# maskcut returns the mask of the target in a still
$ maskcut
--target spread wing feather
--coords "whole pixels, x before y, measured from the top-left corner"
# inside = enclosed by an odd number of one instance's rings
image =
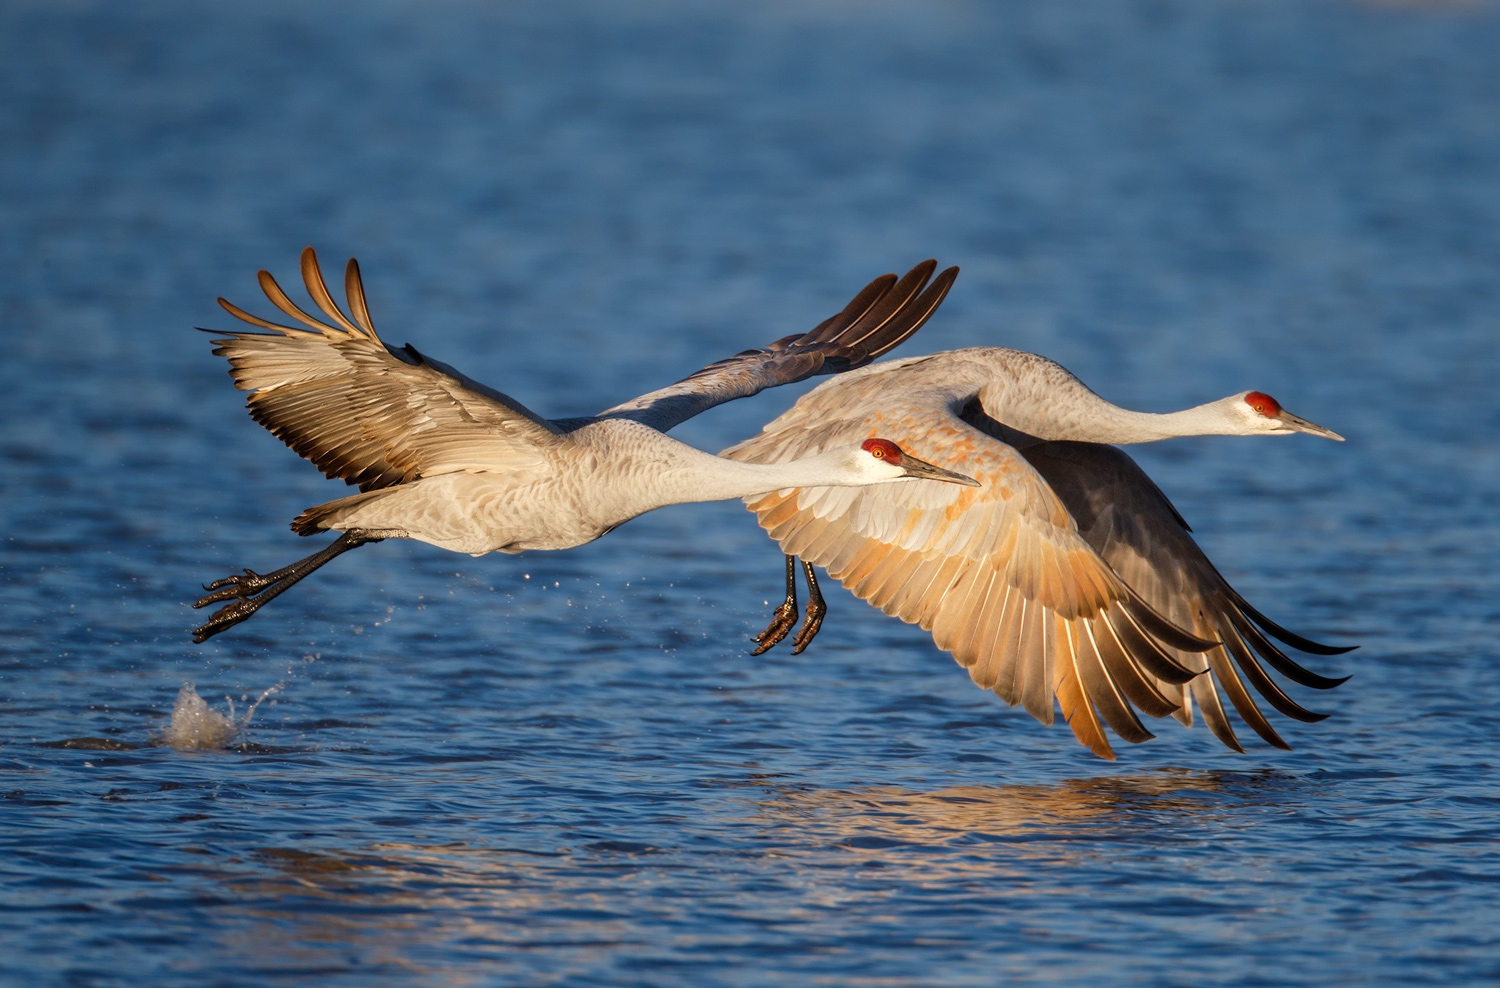
[[[937,263],[927,259],[898,280],[893,274],[874,279],[839,313],[808,332],[790,335],[759,349],[752,349],[709,365],[678,382],[600,412],[599,418],[629,418],[664,432],[699,413],[724,402],[753,395],[766,388],[800,381],[814,376],[840,373],[863,366],[896,347],[919,329],[943,301],[958,274],[958,267],[947,268],[928,284]]]
[[[1269,641],[1271,636],[1301,650],[1330,656],[1351,650],[1322,645],[1288,632],[1249,606],[1216,569],[1190,536],[1186,524],[1161,491],[1128,455],[1118,448],[1087,443],[1049,442],[1024,447],[1022,454],[1045,480],[1075,520],[1082,535],[1123,580],[1158,612],[1197,635],[1223,643],[1203,655],[1176,654],[1183,664],[1206,662],[1213,675],[1194,678],[1191,692],[1212,732],[1231,748],[1241,750],[1214,686],[1221,688],[1247,725],[1270,744],[1288,747],[1260,711],[1245,682],[1277,710],[1294,719],[1312,723],[1326,717],[1301,708],[1265,671],[1262,661],[1300,685],[1329,690],[1346,680],[1325,677],[1304,668]],[[1185,696],[1177,713],[1184,719],[1191,717]]]
[[[330,324],[315,318],[294,304],[267,271],[259,272],[260,287],[277,308],[309,329],[283,325],[251,315],[220,298],[227,312],[270,333],[236,332],[216,341],[215,353],[228,358],[236,387],[251,393],[247,402],[253,418],[326,473],[368,491],[438,474],[457,472],[501,472],[515,474],[546,469],[543,448],[559,438],[555,427],[514,400],[411,348],[391,349],[380,340],[371,322],[357,265],[351,259],[344,281],[352,319],[338,308],[326,286],[311,247],[302,253],[302,275],[310,296]]]
[[[1182,686],[1207,667],[1201,653],[1217,641],[1187,634],[1190,624],[1156,613],[1084,538],[1066,506],[1019,451],[963,422],[955,412],[966,397],[939,394],[904,402],[886,393],[876,406],[859,399],[880,394],[884,375],[862,372],[866,376],[838,379],[837,401],[815,402],[817,429],[788,416],[721,455],[758,462],[776,462],[878,435],[925,459],[980,479],[980,489],[919,482],[862,488],[784,490],[746,501],[784,552],[824,567],[855,594],[892,615],[931,631],[938,646],[953,653],[977,684],[1024,708],[1044,723],[1053,722],[1054,700],[1082,744],[1104,757],[1114,757],[1103,724],[1131,742],[1150,738],[1133,707],[1159,717],[1179,707]]]

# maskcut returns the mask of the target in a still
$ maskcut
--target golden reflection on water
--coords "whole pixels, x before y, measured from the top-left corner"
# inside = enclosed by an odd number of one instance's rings
[[[496,969],[475,969],[476,957],[498,962],[518,949],[609,941],[625,931],[627,923],[540,917],[553,910],[586,911],[599,896],[550,874],[529,856],[475,846],[381,843],[346,852],[280,847],[261,848],[256,857],[266,870],[224,877],[224,883],[241,907],[239,923],[224,945],[264,967],[290,973],[356,965],[372,973],[399,974],[409,983],[461,986],[491,982]]]
[[[1148,774],[1065,781],[1055,785],[969,785],[926,791],[881,787],[840,790],[789,789],[757,804],[761,817],[773,826],[838,834],[849,839],[880,835],[904,843],[950,843],[956,836],[983,835],[994,837],[1070,837],[1086,833],[1097,835],[1099,828],[1127,831],[1157,817],[1206,817],[1221,811],[1218,802],[1202,798],[1223,789],[1227,783],[1242,785],[1252,781],[1253,776],[1166,770]]]
[[[903,889],[920,888],[953,904],[969,899],[988,911],[1003,899],[1009,907],[1029,910],[1033,899],[1055,906],[1059,890],[1093,886],[1104,871],[1160,866],[1184,842],[1195,842],[1217,825],[1246,825],[1246,802],[1259,806],[1293,781],[1288,776],[1167,770],[1145,774],[1071,780],[1052,785],[971,785],[925,790],[880,786],[843,790],[786,789],[756,803],[753,820],[778,847],[772,854],[803,865],[803,910],[864,909],[886,889],[900,908]]]
[[[1246,802],[1262,807],[1272,791],[1296,784],[1287,776],[1164,771],[1063,782],[1055,785],[966,785],[925,791],[885,785],[852,789],[769,788],[750,800],[704,804],[703,824],[716,828],[717,847],[700,850],[679,833],[662,834],[660,852],[635,854],[583,846],[551,855],[462,844],[379,843],[346,852],[270,846],[258,852],[259,869],[223,877],[243,909],[236,947],[259,958],[276,956],[287,970],[306,969],[357,955],[362,963],[454,985],[471,984],[476,957],[502,964],[518,950],[564,948],[582,963],[624,950],[660,950],[645,932],[667,919],[693,941],[721,935],[695,918],[700,908],[750,917],[753,924],[795,925],[807,935],[836,935],[831,925],[890,901],[898,907],[902,888],[970,890],[1014,898],[1046,893],[1071,880],[1073,866],[1106,857],[1140,857],[1140,847],[1112,853],[1119,841],[1165,843],[1212,820],[1241,813]],[[734,890],[753,885],[763,891],[740,902]]]

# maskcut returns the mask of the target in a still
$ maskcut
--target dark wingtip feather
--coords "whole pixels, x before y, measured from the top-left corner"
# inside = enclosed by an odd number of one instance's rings
[[[1192,695],[1196,700],[1204,721],[1213,735],[1223,744],[1236,753],[1245,754],[1246,750],[1238,739],[1229,721],[1214,685],[1214,678],[1210,675],[1194,680],[1190,687]]]
[[[1197,653],[1205,652],[1219,645],[1218,641],[1201,638],[1173,623],[1158,612],[1131,590],[1127,613],[1140,625],[1143,630],[1162,643],[1184,652]]]
[[[1262,697],[1285,716],[1307,723],[1315,723],[1327,719],[1329,714],[1310,711],[1291,699],[1260,666],[1249,648],[1234,635],[1228,635],[1228,644],[1236,662],[1251,684]],[[1232,629],[1243,633],[1244,628]],[[1263,658],[1271,659],[1262,652]]]
[[[890,291],[899,282],[895,274],[885,274],[874,279],[858,292],[839,314],[825,320],[807,334],[796,334],[792,339],[799,339],[805,343],[821,343],[836,339],[850,327],[860,322]]]
[[[1252,606],[1236,591],[1230,588],[1231,598],[1241,611],[1258,625],[1268,634],[1285,644],[1304,652],[1320,655],[1339,655],[1355,650],[1360,646],[1330,646],[1313,641],[1288,630],[1268,618]]]
[[[937,261],[929,259],[918,264],[899,279],[894,275],[884,275],[870,282],[838,315],[826,320],[809,333],[795,335],[776,342],[765,349],[774,352],[786,345],[810,348],[822,357],[821,363],[806,374],[836,374],[861,367],[896,348],[922,327],[941,304],[958,273],[958,267],[949,267],[928,285]]]
[[[928,282],[936,265],[936,260],[929,259],[918,264],[882,292],[859,317],[846,323],[835,336],[826,336],[829,341],[835,339],[865,352],[864,363],[897,346],[925,322],[931,310],[923,308]],[[863,298],[878,283],[883,283],[885,279],[878,279],[856,298]],[[852,302],[846,313],[853,309]]]
[[[1187,668],[1165,652],[1155,639],[1141,628],[1131,610],[1123,606],[1101,612],[1100,618],[1113,634],[1123,651],[1137,662],[1149,673],[1166,682],[1176,685],[1185,684],[1200,675],[1199,671]]]
[[[951,266],[939,274],[916,299],[905,307],[908,314],[905,324],[900,326],[898,331],[871,348],[868,360],[873,360],[894,349],[922,328],[945,300],[959,273],[959,266]],[[923,262],[935,266],[935,261]]]
[[[1208,661],[1220,686],[1229,697],[1232,704],[1249,727],[1265,741],[1275,747],[1291,751],[1291,746],[1284,740],[1265,717],[1249,694],[1225,653],[1227,651],[1241,667],[1247,669],[1247,676],[1264,695],[1259,682],[1266,678],[1264,672],[1257,667],[1242,642],[1231,635],[1224,648],[1209,654]],[[1247,664],[1256,667],[1248,670]]]
[[[1229,616],[1231,625],[1254,647],[1255,651],[1281,673],[1300,685],[1323,690],[1334,688],[1351,678],[1347,676],[1338,678],[1326,677],[1309,670],[1293,660],[1278,649],[1247,620],[1243,614],[1235,614],[1231,611]]]

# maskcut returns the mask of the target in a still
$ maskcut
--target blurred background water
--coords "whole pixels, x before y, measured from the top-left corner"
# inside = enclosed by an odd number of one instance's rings
[[[1500,405],[1500,13],[1494,5],[1207,0],[688,3],[70,3],[0,4],[0,979],[15,985],[586,984],[1485,984],[1500,980],[1496,637]],[[1132,451],[1193,524],[1209,555],[1252,602],[1289,628],[1361,650],[1310,665],[1353,680],[1308,702],[1333,716],[1319,725],[1278,724],[1297,750],[1228,753],[1204,729],[1173,726],[1110,765],[979,690],[926,636],[833,589],[829,625],[808,654],[747,654],[779,591],[780,556],[737,503],[667,509],[568,553],[473,559],[390,541],[335,563],[246,625],[194,647],[198,584],[242,566],[274,567],[307,551],[285,528],[299,509],[344,493],[251,422],[198,326],[227,327],[215,295],[256,308],[255,268],[294,283],[296,253],[311,242],[330,265],[359,256],[379,327],[550,415],[586,414],[829,316],[868,278],[930,256],[964,267],[950,301],[902,354],[989,343],[1045,352],[1121,405],[1162,411],[1257,387],[1350,441],[1190,439]],[[225,751],[159,745],[185,680],[225,719],[277,685]],[[805,385],[717,409],[675,433],[707,450],[741,439],[790,404]]]

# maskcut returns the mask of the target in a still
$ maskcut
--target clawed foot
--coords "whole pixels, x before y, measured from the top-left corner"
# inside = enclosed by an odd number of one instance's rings
[[[801,654],[821,629],[828,608],[819,594],[808,601],[806,620],[793,641],[793,655]]]
[[[202,643],[214,635],[253,616],[260,603],[250,598],[239,598],[214,613],[206,623],[194,629],[193,637],[194,643]]]
[[[764,631],[752,639],[759,644],[751,654],[759,656],[783,640],[797,620],[798,614],[795,577],[797,558],[787,554],[785,558],[786,568],[786,598],[774,613],[772,621]],[[803,561],[802,567],[808,583],[809,595],[806,619],[793,641],[793,655],[800,654],[810,643],[820,630],[827,608],[811,565]]]
[[[276,581],[271,578],[262,576],[247,568],[243,575],[231,575],[204,585],[203,589],[212,592],[196,601],[192,606],[197,609],[224,600],[250,597]]]
[[[232,575],[212,582],[204,587],[209,593],[192,604],[195,609],[223,601],[231,601],[227,605],[214,613],[207,622],[195,629],[193,633],[195,643],[201,643],[216,634],[251,617],[260,606],[275,593],[258,600],[255,595],[275,585],[278,581],[246,569],[243,575]]]
[[[798,612],[795,604],[784,603],[777,608],[769,626],[753,639],[759,645],[752,651],[752,655],[760,655],[784,640],[797,620]],[[809,602],[806,619],[793,640],[793,655],[803,652],[820,630],[827,611],[826,605],[820,600]]]
[[[771,622],[765,630],[752,639],[759,644],[751,653],[755,656],[761,655],[780,642],[786,637],[799,616],[796,604],[792,599],[782,603],[775,611]],[[797,640],[801,640],[800,633]]]
[[[203,586],[208,593],[193,604],[195,609],[224,601],[230,602],[211,616],[207,622],[194,630],[194,641],[198,643],[250,617],[262,606],[332,559],[349,550],[382,539],[360,530],[348,530],[323,549],[299,561],[265,575],[246,569],[242,575],[232,575]]]

